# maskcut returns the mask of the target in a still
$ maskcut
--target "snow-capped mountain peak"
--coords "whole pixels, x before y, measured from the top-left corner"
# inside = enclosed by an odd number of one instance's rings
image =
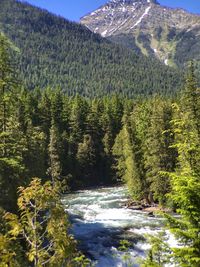
[[[95,11],[87,15],[81,19],[81,23],[86,25],[89,29],[95,32],[100,34],[105,37],[110,36],[122,29],[126,28],[126,31],[135,27],[139,25],[148,14],[153,5],[158,5],[158,2],[155,0],[110,0],[109,2]]]
[[[125,4],[129,5],[135,3],[152,3],[157,4],[159,3],[155,0],[110,0],[109,3],[120,4]]]
[[[81,19],[81,23],[87,27],[92,31],[115,42],[120,43],[126,46],[146,55],[156,56],[167,65],[173,65],[176,60],[176,54],[179,48],[181,54],[183,50],[186,55],[188,49],[194,48],[194,53],[190,52],[193,56],[198,51],[200,51],[200,16],[198,15],[191,14],[182,9],[174,9],[162,6],[155,0],[110,0],[109,2],[95,11],[85,16]],[[182,61],[182,55],[177,57]],[[191,43],[187,41],[191,39]]]

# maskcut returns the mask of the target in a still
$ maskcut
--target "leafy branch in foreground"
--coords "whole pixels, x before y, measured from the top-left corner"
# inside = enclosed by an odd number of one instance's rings
[[[53,187],[49,181],[42,185],[41,180],[35,177],[31,182],[27,188],[19,187],[19,193],[20,195],[18,199],[19,212],[19,216],[10,213],[6,213],[5,217],[11,229],[9,232],[11,238],[17,238],[22,237],[25,239],[27,246],[27,252],[28,260],[34,264],[34,267],[51,266],[51,267],[58,266],[73,266],[73,258],[77,256],[76,244],[72,236],[68,234],[69,225],[66,214],[63,208],[60,200],[60,196],[55,187]]]
[[[147,255],[146,259],[142,262],[141,267],[161,267],[165,265],[163,264],[169,263],[170,259],[169,254],[170,256],[171,251],[168,245],[165,241],[166,241],[166,239],[163,232],[160,232],[160,233],[154,236],[148,235],[147,238],[148,242],[150,243],[151,247]]]

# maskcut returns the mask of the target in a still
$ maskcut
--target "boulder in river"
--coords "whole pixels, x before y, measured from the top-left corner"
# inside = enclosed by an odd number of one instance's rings
[[[128,207],[129,209],[136,210],[143,210],[143,207],[140,205],[136,205],[138,206],[132,206]]]

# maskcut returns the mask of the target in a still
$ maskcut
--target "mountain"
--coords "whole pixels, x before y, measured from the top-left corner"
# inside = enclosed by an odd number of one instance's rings
[[[181,73],[162,64],[157,60],[148,58],[142,55],[137,55],[131,50],[115,44],[99,35],[92,32],[84,26],[79,24],[73,23],[61,17],[56,16],[44,10],[32,6],[24,2],[12,0],[0,0],[0,29],[12,42],[16,49],[20,52],[17,57],[17,67],[24,82],[26,87],[32,89],[35,87],[43,88],[48,86],[55,87],[60,87],[70,95],[79,94],[90,97],[106,95],[112,93],[119,93],[127,96],[142,95],[146,95],[159,92],[163,94],[173,93],[181,84]]]
[[[85,16],[81,19],[81,23],[85,25],[94,32],[102,35],[117,43],[120,43],[128,47],[133,49],[138,53],[156,57],[167,65],[175,66],[184,66],[189,60],[194,59],[200,62],[200,16],[198,15],[191,14],[182,9],[174,9],[162,6],[155,0],[111,0],[105,5],[93,12]]]

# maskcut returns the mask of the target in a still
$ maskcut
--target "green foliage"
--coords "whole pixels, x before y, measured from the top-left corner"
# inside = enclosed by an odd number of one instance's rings
[[[118,250],[122,252],[123,254],[122,259],[123,265],[127,267],[131,267],[132,266],[132,262],[131,255],[128,250],[129,250],[129,249],[131,246],[131,242],[130,242],[127,240],[120,240]]]
[[[180,219],[166,214],[167,221],[167,225],[170,230],[175,236],[180,244],[180,246],[171,249],[172,251],[171,257],[177,266],[185,267],[188,266],[192,266],[196,267],[200,265],[200,243],[199,239],[200,231],[200,218],[199,207],[200,201],[199,158],[200,154],[199,145],[199,114],[198,110],[199,96],[197,93],[197,87],[193,73],[193,66],[191,66],[190,72],[186,83],[186,87],[182,95],[180,106],[176,104],[173,105],[174,111],[174,118],[172,122],[175,139],[174,147],[176,147],[178,154],[177,160],[178,160],[176,171],[169,174],[171,179],[171,190],[169,197],[177,208],[176,210],[179,215],[180,213]]]
[[[166,200],[166,194],[170,189],[169,175],[165,172],[170,172],[174,170],[176,163],[176,155],[177,157],[176,149],[171,147],[174,143],[174,136],[173,136],[170,122],[172,118],[172,114],[171,103],[156,96],[153,100],[148,103],[149,107],[149,122],[144,143],[144,159],[145,173],[146,179],[150,187],[150,192],[152,193],[154,201],[159,201],[160,204],[164,204]]]
[[[154,201],[158,201],[162,204],[164,204],[166,200],[165,194],[170,190],[169,176],[165,172],[174,170],[176,162],[176,149],[171,147],[174,142],[174,137],[171,133],[172,131],[170,123],[172,116],[172,110],[170,106],[170,101],[167,101],[158,97],[154,97],[147,101],[143,101],[136,103],[132,111],[125,115],[123,119],[123,127],[116,139],[113,148],[113,152],[116,162],[114,167],[117,171],[118,176],[127,182],[132,197],[136,200],[145,199],[147,203]]]
[[[121,251],[126,251],[130,248],[131,244],[128,240],[120,240],[120,246],[117,248]]]
[[[91,267],[95,265],[92,265],[90,260],[85,257],[84,255],[80,255],[79,257],[74,258],[75,266],[77,267],[81,266],[79,267],[87,267],[91,266]]]
[[[45,88],[48,86],[55,88],[60,87],[70,95],[80,94],[87,97],[93,97],[116,93],[132,97],[136,95],[151,95],[152,93],[161,92],[165,94],[174,94],[175,90],[180,88],[182,82],[181,74],[177,70],[169,68],[155,59],[150,59],[141,55],[139,56],[130,50],[114,44],[98,35],[91,32],[85,27],[79,24],[70,22],[63,18],[51,14],[44,10],[39,9],[21,1],[9,0],[1,0],[0,21],[0,28],[20,51],[18,58],[18,68],[26,87],[32,89],[36,87]]]
[[[22,266],[22,259],[20,259],[20,255],[19,255],[21,247],[19,245],[15,244],[15,242],[7,237],[7,236],[0,234],[0,267],[18,267]]]
[[[61,168],[60,155],[62,150],[60,142],[59,133],[59,132],[55,124],[53,123],[50,130],[50,135],[49,152],[49,156],[50,166],[48,170],[48,171],[53,182],[53,184],[57,183],[55,182],[61,180],[61,174],[62,170]]]
[[[19,177],[23,172],[25,168],[23,161],[23,154],[26,150],[25,140],[18,121],[18,113],[17,106],[19,102],[18,98],[17,81],[15,75],[13,64],[10,54],[10,44],[6,38],[0,33],[0,190],[1,188],[0,204],[5,208],[14,209],[16,206],[16,189],[19,184]],[[7,199],[10,199],[9,208],[6,202]]]
[[[27,257],[29,262],[33,262],[34,266],[40,267],[41,266],[71,266],[73,258],[76,256],[76,244],[72,236],[68,234],[69,224],[63,207],[60,201],[60,197],[56,187],[52,187],[51,183],[47,182],[43,185],[41,184],[41,180],[35,177],[31,182],[27,188],[19,187],[19,194],[18,202],[19,210],[19,217],[10,213],[6,214],[5,217],[11,229],[8,233],[11,237],[11,240],[19,238],[21,234],[27,243]]]
[[[173,255],[177,263],[181,266],[199,266],[200,262],[200,245],[199,241],[200,229],[199,225],[200,221],[199,206],[200,201],[199,160],[200,153],[199,148],[198,127],[196,125],[197,118],[193,111],[194,103],[196,102],[191,102],[186,108],[186,113],[176,107],[176,113],[180,113],[177,119],[173,121],[177,141],[176,145],[178,152],[178,160],[179,164],[176,172],[171,174],[172,193],[170,193],[170,197],[178,208],[177,212],[181,215],[181,219],[177,219],[169,216],[167,216],[169,227],[174,234],[183,246],[183,247],[173,249]]]
[[[115,144],[114,148],[114,152],[119,158],[118,166],[119,172],[123,174],[122,178],[123,178],[125,182],[127,182],[130,192],[130,193],[134,199],[141,199],[142,196],[144,192],[143,187],[143,179],[142,172],[141,161],[140,147],[138,147],[138,141],[136,138],[134,130],[127,126],[126,124],[124,128],[120,133],[121,135],[122,148],[118,148],[121,150],[115,149],[117,148],[117,144]],[[124,163],[119,162],[121,161],[120,157],[123,157]],[[117,154],[120,153],[117,151],[121,151],[122,155]]]
[[[141,264],[141,267],[162,267],[166,264],[170,262],[170,255],[169,255],[171,251],[167,243],[165,243],[166,239],[163,232],[162,234],[162,232],[155,236],[147,236],[147,239],[151,246],[151,249],[150,249],[146,258]]]
[[[185,175],[181,174],[172,174],[172,185],[173,191],[171,195],[170,195],[174,202],[178,207],[177,212],[181,215],[181,219],[176,219],[172,217],[166,215],[168,222],[168,226],[172,232],[178,240],[182,246],[177,248],[173,248],[173,256],[175,260],[179,266],[192,266],[197,267],[200,263],[200,253],[199,246],[200,248],[199,239],[200,229],[199,225],[200,219],[199,213],[200,187],[199,177],[196,177],[191,174]]]
[[[19,232],[18,228],[18,224],[9,224],[5,218],[6,212],[2,209],[0,207],[0,266],[3,267],[7,267],[9,266],[14,267],[18,267],[22,266],[22,264],[26,262],[25,258],[23,256],[23,250],[21,245],[19,241],[12,234],[12,229],[15,229],[14,232]],[[12,216],[12,220],[15,220],[16,216],[14,215],[10,215],[11,218]]]

